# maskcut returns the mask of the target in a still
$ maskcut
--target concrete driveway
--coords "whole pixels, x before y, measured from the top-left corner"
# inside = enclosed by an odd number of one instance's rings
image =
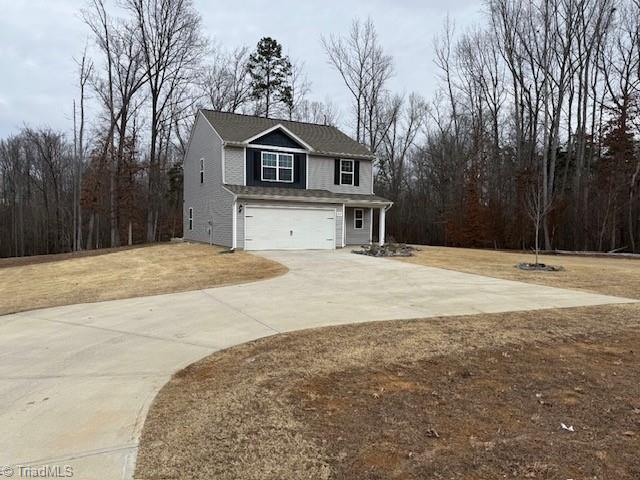
[[[132,477],[138,441],[148,407],[158,391],[175,371],[217,350],[276,333],[319,326],[370,321],[630,302],[630,300],[520,283],[350,254],[346,251],[327,252],[270,252],[263,254],[288,266],[291,272],[281,277],[256,283],[191,292],[39,310],[0,317],[0,467],[9,465],[17,472],[18,465],[71,466],[78,479],[116,479]]]

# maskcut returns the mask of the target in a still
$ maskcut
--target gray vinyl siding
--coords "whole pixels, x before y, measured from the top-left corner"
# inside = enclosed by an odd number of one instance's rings
[[[363,208],[363,229],[354,229],[354,208],[346,207],[345,212],[345,242],[347,245],[368,244],[370,241],[371,210],[370,208]]]
[[[243,200],[239,199],[237,203],[243,205],[242,212],[237,214],[237,248],[244,248],[244,216],[245,210],[244,206],[249,205],[264,205],[285,207],[303,207],[334,208],[336,211],[336,247],[339,248],[342,246],[342,235],[343,219],[342,215],[343,204],[336,204],[293,202],[283,202],[267,200]]]
[[[372,194],[372,162],[369,160],[360,160],[359,186],[343,185],[334,185],[334,178],[335,158],[309,155],[308,176],[308,189],[322,189],[337,193]]]
[[[225,183],[235,185],[244,185],[245,183],[244,177],[245,159],[245,149],[237,147],[225,146]]]
[[[184,238],[187,240],[217,244],[230,247],[232,243],[232,225],[233,195],[222,187],[222,141],[200,112],[197,117],[183,165],[184,173],[184,203],[183,207],[184,229]],[[200,184],[200,161],[202,157],[205,163],[204,183]],[[189,208],[193,208],[193,231],[188,229],[189,220],[188,218]],[[209,234],[209,220],[212,225],[212,238]]]

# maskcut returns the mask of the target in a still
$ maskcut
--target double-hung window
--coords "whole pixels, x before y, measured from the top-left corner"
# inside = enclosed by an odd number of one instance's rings
[[[354,185],[354,160],[340,160],[340,185]]]
[[[354,210],[354,229],[362,229],[364,224],[364,210],[358,208]]]
[[[294,158],[293,154],[278,153],[272,152],[262,152],[261,157],[261,181],[283,182],[292,183],[293,181]]]
[[[189,208],[188,213],[188,228],[190,231],[193,230],[193,208]]]
[[[200,183],[203,184],[204,182],[204,159],[200,159]]]

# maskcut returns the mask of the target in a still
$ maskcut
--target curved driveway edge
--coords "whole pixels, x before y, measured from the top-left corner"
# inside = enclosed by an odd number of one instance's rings
[[[176,371],[212,352],[276,333],[323,326],[358,322],[636,302],[632,300],[522,283],[356,255],[345,250],[330,252],[266,252],[262,255],[286,265],[290,273],[265,281],[205,290],[47,309],[0,317],[0,421],[4,431],[0,437],[0,466],[41,465],[72,467],[77,479],[110,479],[131,478],[141,429],[148,409],[156,393]]]

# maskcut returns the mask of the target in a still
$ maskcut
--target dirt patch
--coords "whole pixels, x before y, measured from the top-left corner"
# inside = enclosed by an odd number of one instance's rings
[[[285,273],[288,269],[279,263],[243,252],[225,255],[220,254],[222,248],[190,243],[175,243],[121,250],[106,254],[60,259],[49,262],[33,262],[29,264],[0,268],[0,315],[39,308],[143,296],[192,290],[265,279]]]
[[[245,479],[397,479],[594,478],[636,479],[640,473],[637,455],[640,435],[640,307],[636,305],[607,306],[361,324],[297,332],[264,339],[214,354],[180,372],[165,386],[155,400],[145,424],[137,461],[136,478]],[[575,432],[562,431],[561,422],[574,427]]]
[[[612,295],[640,299],[640,262],[636,259],[583,257],[577,256],[557,256],[541,255],[538,262],[561,266],[565,270],[558,272],[524,271],[513,267],[520,263],[533,261],[533,254],[498,251],[441,247],[419,246],[414,256],[396,260],[427,266],[442,268],[464,272],[555,287],[573,289]]]

